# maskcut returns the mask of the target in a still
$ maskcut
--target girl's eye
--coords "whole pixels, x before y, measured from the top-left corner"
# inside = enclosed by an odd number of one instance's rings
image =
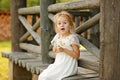
[[[66,24],[66,22],[63,23]]]
[[[62,23],[57,23],[60,25]]]

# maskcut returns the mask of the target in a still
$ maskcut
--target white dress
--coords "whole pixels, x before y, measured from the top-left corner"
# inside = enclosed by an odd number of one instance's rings
[[[46,69],[39,75],[38,80],[61,80],[66,77],[73,75],[75,75],[77,72],[77,68],[78,64],[77,63],[77,59],[74,58],[70,56],[63,52],[58,52],[60,53],[57,53],[54,63],[49,65],[47,69]],[[66,37],[61,39],[59,38],[59,34],[58,35],[57,33],[51,42],[52,45],[58,45],[64,48],[66,48],[70,50],[72,50],[71,44],[74,44],[79,45],[79,40],[77,35],[75,34],[70,34],[70,35]]]

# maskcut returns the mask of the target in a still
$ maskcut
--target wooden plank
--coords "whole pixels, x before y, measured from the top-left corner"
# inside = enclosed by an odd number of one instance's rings
[[[42,62],[40,61],[34,61],[36,60],[28,62],[26,64],[26,69],[29,71],[31,71],[31,66],[37,66],[41,65]]]
[[[41,50],[40,46],[35,45],[26,43],[20,43],[19,47],[20,45],[20,49],[21,48],[28,51],[28,52],[37,53],[36,55],[40,55]]]
[[[58,12],[64,10],[70,10],[83,9],[90,9],[99,8],[100,4],[99,5],[99,0],[78,0],[80,1],[69,2],[61,3],[53,4],[48,7],[48,11],[53,12]]]
[[[100,15],[100,13],[97,14],[82,24],[78,27],[76,29],[76,33],[82,34],[81,33],[86,31],[87,30],[92,27],[95,27],[93,26],[99,23]]]
[[[26,59],[31,58],[29,59],[34,58],[36,57],[31,54],[17,54],[13,53],[9,55],[9,59],[11,59],[13,63],[14,62],[16,64],[18,64],[19,59]]]
[[[30,35],[31,34],[27,31],[20,39],[20,42],[25,41]],[[38,19],[36,23],[33,25],[32,30],[35,30],[39,28],[40,24],[40,19]]]
[[[31,58],[19,59],[18,63],[19,65],[20,66],[24,68],[26,67],[26,63],[34,60],[37,59],[36,57],[35,58]],[[42,59],[38,59],[40,61]]]
[[[39,74],[49,66],[47,65],[44,66],[36,67],[36,74]]]
[[[20,22],[21,21],[24,26],[30,33],[39,45],[41,44],[41,40],[39,35],[32,30],[32,26],[29,24],[25,18],[26,17],[20,16],[19,17]]]
[[[34,60],[32,61],[26,62],[26,68],[27,70],[32,72],[33,73],[37,73],[36,70],[37,72],[36,67],[41,67],[39,68],[47,66],[50,64],[43,64],[41,60],[40,61],[36,60]]]
[[[37,69],[38,71],[37,67],[40,67],[40,72],[41,72],[45,69],[46,69],[49,64],[45,64],[41,63],[41,65],[37,65],[36,67],[36,65],[32,65],[31,68],[31,72],[37,74]]]
[[[2,56],[2,57],[9,58],[10,52],[1,52]]]
[[[89,79],[90,80],[91,79],[92,80],[92,78],[97,78],[99,77],[98,73],[97,73],[94,71],[80,67],[78,67],[78,71],[77,75],[70,76],[66,78],[62,79],[65,80],[85,80]],[[99,79],[95,79],[97,80]]]
[[[29,14],[40,14],[40,6],[36,6],[32,7],[22,8],[18,9],[18,14],[22,15]]]

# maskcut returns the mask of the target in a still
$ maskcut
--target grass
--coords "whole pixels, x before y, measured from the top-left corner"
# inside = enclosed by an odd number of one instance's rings
[[[11,48],[11,41],[0,41],[0,80],[8,80],[8,59],[7,58],[3,58],[1,54],[1,52],[10,52]]]

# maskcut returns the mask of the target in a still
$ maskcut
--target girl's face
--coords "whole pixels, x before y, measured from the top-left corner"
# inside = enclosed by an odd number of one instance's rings
[[[69,34],[70,32],[70,26],[69,22],[65,16],[60,16],[57,20],[57,29],[60,34],[64,36]]]

